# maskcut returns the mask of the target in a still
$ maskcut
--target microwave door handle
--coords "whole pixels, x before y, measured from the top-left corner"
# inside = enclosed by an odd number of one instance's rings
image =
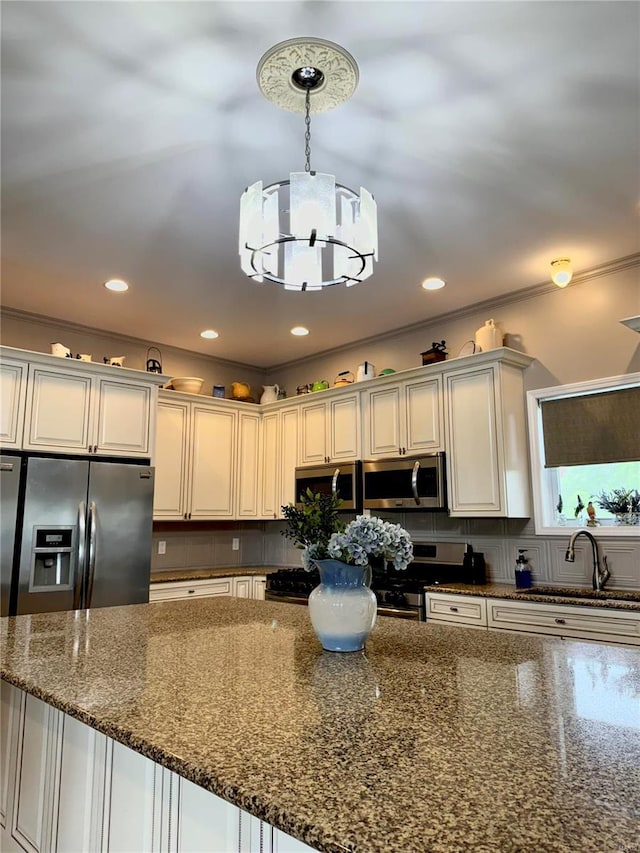
[[[418,473],[420,466],[420,462],[416,461],[413,466],[411,479],[411,483],[413,495],[416,505],[420,505],[420,499],[418,494],[417,481]]]
[[[337,497],[337,483],[340,472],[340,468],[336,468],[332,480],[332,494]]]
[[[86,507],[84,502],[80,502],[78,506],[78,534],[76,575],[74,584],[73,607],[74,610],[80,609],[82,605],[82,596],[83,592],[86,558]]]

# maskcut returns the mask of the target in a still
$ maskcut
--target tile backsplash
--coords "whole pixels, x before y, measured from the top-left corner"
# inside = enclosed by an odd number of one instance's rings
[[[563,559],[569,534],[565,537],[543,537],[535,535],[532,521],[525,519],[452,519],[436,513],[380,513],[381,517],[404,526],[415,540],[429,541],[436,540],[470,543],[475,551],[484,553],[489,581],[514,583],[514,565],[519,548],[526,548],[534,582],[590,587],[592,570],[591,551],[588,541],[580,538],[576,544],[576,562],[570,564]],[[152,571],[238,566],[269,566],[300,567],[301,551],[282,535],[285,525],[280,520],[233,525],[224,528],[153,531]],[[640,589],[640,537],[622,540],[600,540],[601,551],[607,558],[612,573],[609,588]],[[166,542],[166,554],[157,553],[160,540]],[[232,550],[233,538],[239,539],[239,550]]]

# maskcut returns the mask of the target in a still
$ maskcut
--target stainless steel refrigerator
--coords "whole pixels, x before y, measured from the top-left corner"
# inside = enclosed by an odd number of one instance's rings
[[[2,615],[9,615],[148,602],[151,551],[154,468],[139,462],[108,461],[77,458],[3,453],[0,457]]]

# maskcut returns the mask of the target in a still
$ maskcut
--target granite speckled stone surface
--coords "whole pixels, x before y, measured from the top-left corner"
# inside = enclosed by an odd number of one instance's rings
[[[1,619],[2,677],[321,851],[473,853],[632,853],[640,851],[640,652],[631,648],[379,618],[364,654],[323,654],[312,631],[305,608],[270,602],[212,598]]]
[[[640,612],[640,590],[617,590],[607,589],[598,591],[586,588],[553,586],[535,586],[525,590],[519,590],[513,585],[501,583],[489,583],[481,585],[459,584],[454,583],[425,586],[425,592],[436,592],[525,601],[531,601],[588,607],[621,609]]]
[[[168,582],[204,580],[227,577],[250,576],[262,576],[277,571],[280,567],[265,566],[257,567],[235,567],[159,570],[151,572],[150,579],[151,584]]]

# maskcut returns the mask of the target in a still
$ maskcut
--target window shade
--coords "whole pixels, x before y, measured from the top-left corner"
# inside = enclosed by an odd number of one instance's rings
[[[545,459],[545,468],[555,467],[633,461],[640,459],[640,388],[636,387],[585,395],[545,400],[541,401]]]

